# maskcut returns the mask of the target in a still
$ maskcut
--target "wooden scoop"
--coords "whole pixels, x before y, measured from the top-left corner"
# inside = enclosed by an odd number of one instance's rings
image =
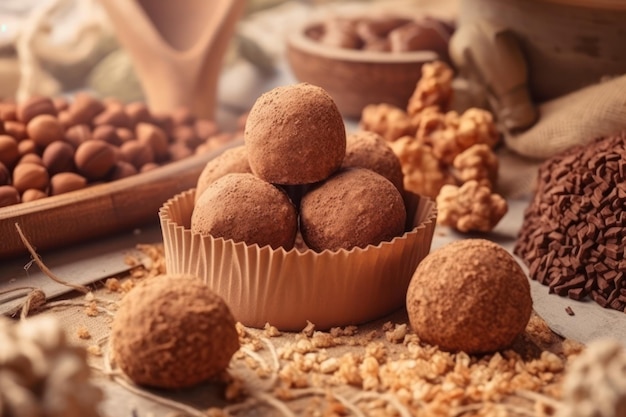
[[[245,0],[184,0],[172,1],[150,0],[101,0],[122,45],[129,53],[142,86],[150,109],[155,112],[168,112],[185,105],[198,117],[213,119],[216,106],[217,83],[222,66],[222,60],[238,20],[245,6]]]

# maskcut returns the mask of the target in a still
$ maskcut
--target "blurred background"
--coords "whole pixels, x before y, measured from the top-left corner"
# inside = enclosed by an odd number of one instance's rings
[[[22,100],[34,95],[53,96],[87,90],[99,98],[114,97],[124,102],[143,100],[144,96],[127,52],[118,44],[115,32],[98,0],[3,0],[0,4],[0,98]],[[308,18],[320,9],[350,10],[375,5],[394,10],[405,8],[409,10],[432,13],[446,17],[453,17],[456,7],[456,0],[374,0],[348,1],[309,0],[248,0],[244,15],[238,24],[235,37],[231,41],[223,63],[224,69],[218,88],[218,121],[228,129],[237,116],[248,110],[258,95],[272,87],[294,81],[284,62],[284,36],[290,28]]]

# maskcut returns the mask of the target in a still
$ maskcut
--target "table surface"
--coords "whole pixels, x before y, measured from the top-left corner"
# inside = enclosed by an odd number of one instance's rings
[[[42,253],[43,261],[57,275],[73,283],[86,284],[112,276],[123,276],[131,268],[124,261],[126,256],[139,254],[135,246],[140,243],[157,243],[161,241],[159,225],[155,224],[85,244]],[[564,337],[585,343],[598,338],[611,337],[626,345],[626,314],[617,311],[605,309],[590,301],[576,301],[549,293],[547,287],[530,280],[535,312],[543,318],[554,332]],[[292,76],[282,62],[277,63],[277,72],[271,76],[260,74],[247,62],[238,62],[225,71],[220,82],[220,116],[225,120],[232,120],[230,109],[237,112],[250,107],[257,96],[275,86],[294,82]],[[438,226],[431,247],[435,249],[455,240],[472,237],[479,237],[492,240],[511,252],[521,224],[524,210],[528,203],[528,197],[511,192],[512,198],[508,198],[509,212],[492,233],[477,235],[460,234]],[[67,295],[68,289],[51,281],[35,265],[31,264],[29,256],[21,256],[15,259],[0,262],[0,291],[21,286],[36,286],[42,288],[49,298]],[[130,394],[121,387],[103,378],[97,381],[105,389],[106,397],[103,408],[109,415],[122,416],[169,416],[169,409],[156,405],[152,402]],[[525,166],[522,161],[510,164],[501,164],[501,187],[511,190],[520,176],[533,175],[536,165]],[[5,314],[14,310],[23,300],[24,292],[0,296],[0,313]],[[68,327],[73,328],[79,325],[82,319],[77,319],[76,323],[68,322]],[[355,121],[347,121],[348,130],[356,128]],[[103,324],[100,329],[105,335],[108,324]],[[186,393],[185,399],[193,398],[195,393]],[[573,310],[574,316],[565,312],[568,307]],[[77,315],[68,315],[68,321]],[[507,158],[516,158],[507,153]],[[202,395],[207,395],[205,386]]]

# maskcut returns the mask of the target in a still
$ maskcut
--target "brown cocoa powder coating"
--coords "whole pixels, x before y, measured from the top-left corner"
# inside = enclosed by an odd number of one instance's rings
[[[321,88],[307,83],[301,83],[288,86],[278,87],[260,96],[253,106],[247,118],[244,133],[244,138],[248,153],[249,162],[253,173],[271,183],[291,185],[312,183],[324,180],[339,168],[345,155],[346,141],[345,129],[342,117],[336,105],[328,93]]]
[[[343,162],[342,167],[346,168],[351,167],[357,167],[366,168],[378,173],[392,182],[401,193],[403,192],[403,174],[401,165],[399,160],[393,151],[387,144],[383,137],[373,132],[362,131],[348,135],[346,142],[346,154]]]
[[[406,210],[402,196],[392,183],[380,175],[370,170],[361,168],[351,168],[342,170],[303,196],[300,207],[300,229],[304,240],[308,247],[318,252],[327,249],[333,251],[341,249],[349,250],[355,247],[365,248],[369,245],[376,245],[384,241],[389,241],[405,232]]]
[[[191,219],[191,228],[192,232],[217,238],[231,239],[237,242],[244,242],[249,245],[257,244],[261,247],[268,245],[275,249],[282,247],[289,251],[293,246],[297,229],[297,211],[285,193],[263,180],[249,173],[231,173],[220,178],[209,185],[196,202]]]
[[[532,302],[529,283],[522,269],[508,252],[493,242],[481,239],[467,239],[451,243],[429,254],[418,266],[409,285],[406,304],[411,326],[420,339],[447,351],[463,351],[470,354],[494,352],[507,348],[525,329],[532,311]]]
[[[124,297],[114,318],[112,326],[112,346],[115,362],[136,384],[171,389],[190,387],[215,376],[227,368],[232,356],[240,347],[234,319],[226,303],[196,277],[161,275],[141,282]]]
[[[229,173],[250,173],[252,172],[249,164],[245,145],[241,145],[230,149],[225,150],[222,154],[213,159],[208,162],[198,178],[195,197],[196,201],[203,192],[211,183]]]

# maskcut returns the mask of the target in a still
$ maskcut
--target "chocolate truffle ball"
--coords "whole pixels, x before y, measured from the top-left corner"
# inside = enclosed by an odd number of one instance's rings
[[[198,179],[197,184],[195,198],[196,201],[209,184],[229,173],[252,173],[249,165],[245,146],[241,145],[226,150],[221,154],[208,162],[205,166]]]
[[[382,137],[375,132],[361,131],[347,136],[346,154],[341,167],[357,167],[366,168],[378,173],[393,183],[400,192],[403,192],[403,174],[401,164],[397,156]]]
[[[239,349],[239,341],[234,318],[225,302],[196,277],[184,275],[163,275],[141,281],[123,299],[112,323],[112,346],[115,362],[137,384],[161,388],[174,389],[189,387],[216,376],[228,366],[232,356]]]
[[[351,168],[342,170],[303,196],[300,208],[300,223],[303,240],[312,249],[318,252],[328,249],[332,251],[357,247],[364,248],[369,245],[376,245],[384,241],[389,241],[405,232],[406,211],[401,194],[389,180],[370,170],[362,168]]]
[[[219,178],[209,185],[196,202],[191,219],[191,228],[192,232],[217,238],[231,239],[237,242],[242,241],[249,245],[257,244],[261,247],[268,245],[275,249],[282,247],[288,250],[292,248],[297,230],[297,212],[287,195],[276,187],[252,174],[246,173],[232,173]]]
[[[418,266],[409,284],[406,303],[411,326],[419,338],[446,351],[463,351],[470,354],[494,352],[507,348],[524,330],[530,318],[532,305],[529,282],[520,266],[506,250],[494,243],[483,239],[466,239],[449,244],[429,254]]]
[[[321,88],[307,83],[302,83],[276,88],[260,96],[252,107],[247,118],[244,133],[244,139],[252,172],[270,183],[291,185],[312,183],[324,180],[339,168],[345,155],[346,143],[345,128],[342,117],[336,105],[328,93]]]

